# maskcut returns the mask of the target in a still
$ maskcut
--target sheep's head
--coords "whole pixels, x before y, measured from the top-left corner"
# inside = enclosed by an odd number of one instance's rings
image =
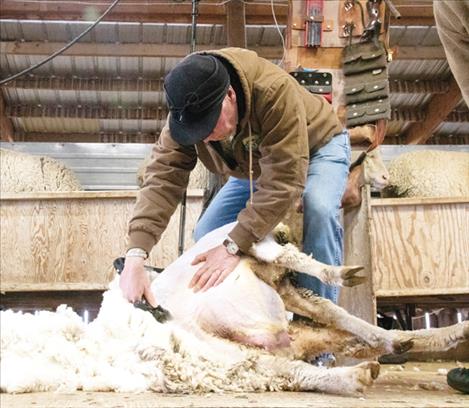
[[[379,192],[389,185],[389,173],[386,167],[382,158],[381,152],[379,146],[366,154],[364,161],[364,183],[369,184],[372,190]]]

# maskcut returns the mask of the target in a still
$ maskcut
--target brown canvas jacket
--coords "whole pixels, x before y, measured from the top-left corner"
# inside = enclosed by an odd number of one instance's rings
[[[222,50],[202,52],[226,59],[234,67],[240,78],[245,98],[246,112],[239,125],[239,130],[232,142],[233,152],[238,166],[231,170],[211,145],[201,142],[194,146],[185,147],[174,142],[166,124],[152,151],[152,161],[146,171],[145,183],[138,195],[133,215],[129,225],[130,247],[140,247],[149,252],[161,237],[187,186],[190,172],[195,166],[198,157],[211,172],[249,179],[249,142],[251,137],[253,153],[253,173],[257,190],[254,194],[252,200],[238,216],[238,223],[229,235],[245,253],[253,243],[264,238],[283,217],[304,189],[310,152],[316,150],[342,131],[342,127],[332,108],[324,98],[311,94],[282,69],[266,60],[257,56],[255,52],[238,48],[227,48]]]

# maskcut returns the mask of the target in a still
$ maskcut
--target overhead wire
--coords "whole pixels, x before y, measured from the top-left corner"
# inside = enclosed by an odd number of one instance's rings
[[[79,35],[63,47],[33,66],[29,67],[18,73],[4,79],[0,81],[0,86],[5,84],[31,72],[52,60],[63,53],[76,43],[93,29],[98,24],[103,20],[106,15],[122,0],[115,0],[96,21]],[[283,51],[282,59],[278,64],[279,66],[283,66],[285,59],[287,50],[286,49],[285,40],[277,20],[274,5],[274,0],[270,0],[273,19],[281,40]],[[94,2],[70,1],[67,3],[75,4],[79,4],[91,6],[94,5],[103,5],[103,2]],[[205,3],[214,6],[222,6],[234,0],[226,0],[218,3]],[[180,3],[184,1],[175,0],[172,2],[157,2],[158,5],[174,5],[174,3]],[[123,4],[131,4],[135,6],[142,5],[148,5],[150,2],[130,3],[126,3],[125,0],[120,3]],[[37,0],[12,0],[14,1],[24,3],[37,3]],[[249,2],[245,0],[240,0],[246,4],[257,5],[266,3],[260,2]],[[276,6],[288,6],[288,3],[277,3]],[[41,3],[58,3],[55,1],[41,1]],[[198,3],[202,3],[200,0]]]
[[[93,28],[103,20],[119,2],[121,0],[114,0],[113,2],[106,10],[96,21],[80,34],[75,38],[63,47],[41,61],[34,65],[25,69],[22,71],[4,79],[0,81],[0,86],[5,84],[22,76],[29,73],[52,60],[56,57],[64,52],[76,43],[83,37],[89,33]]]
[[[274,0],[271,0],[271,6],[272,14],[276,28],[280,36],[282,44],[283,52],[282,58],[280,62],[278,64],[279,66],[283,66],[285,60],[287,49],[286,51],[285,41],[284,37],[280,29],[276,16],[274,6]]]

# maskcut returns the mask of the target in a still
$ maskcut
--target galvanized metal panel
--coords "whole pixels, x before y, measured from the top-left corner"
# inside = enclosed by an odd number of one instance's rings
[[[76,21],[72,22],[67,22],[67,31],[71,37],[71,38],[67,40],[67,39],[63,38],[62,40],[57,40],[60,41],[69,41],[74,38],[75,38],[87,29],[92,23],[88,22],[79,21]],[[93,41],[92,40],[92,38],[90,34],[88,34],[79,41],[84,43]],[[100,23],[96,28],[91,31],[93,31],[103,23]]]
[[[161,24],[155,24],[149,23],[151,24],[144,24],[142,27],[142,43],[164,43],[164,37],[165,27]]]
[[[400,46],[437,46],[441,45],[436,28],[437,27],[421,26],[391,26],[390,31],[390,45],[393,46],[399,45]]]
[[[150,132],[159,133],[165,124],[165,120],[129,120],[107,119],[99,119],[99,130],[106,132],[110,132],[121,131],[126,132],[133,133],[137,130],[144,132]]]
[[[113,22],[105,22],[99,24],[91,31],[92,37],[91,37],[93,42],[102,43],[114,43],[121,42],[117,34],[117,24]]]
[[[404,61],[400,60],[393,60],[389,66],[389,74],[391,78],[408,79],[416,80],[421,79],[432,79],[436,80],[441,79],[447,79],[451,74],[447,61],[443,60],[422,60],[416,61],[408,60]]]
[[[426,32],[420,45],[425,46],[432,46],[441,45],[441,43],[436,26],[428,26],[430,27],[426,27]]]
[[[98,119],[65,118],[39,117],[29,118],[31,117],[24,117],[20,118],[13,118],[15,128],[25,132],[46,132],[53,133],[76,132],[98,133],[100,129]]]
[[[33,41],[47,41],[47,32],[45,31],[41,21],[33,20],[21,20],[20,22],[22,34],[22,38],[18,38],[26,41],[33,38]]]
[[[403,109],[408,108],[417,108],[422,109],[428,102],[432,96],[431,94],[398,94],[392,93],[390,96],[391,107],[395,108],[399,108]]]
[[[17,40],[22,38],[23,36],[21,28],[21,24],[19,20],[0,20],[0,38],[5,41],[12,41]]]
[[[436,129],[434,133],[440,135],[468,135],[469,133],[469,123],[467,122],[456,123],[452,122],[447,122],[440,124],[440,126]]]

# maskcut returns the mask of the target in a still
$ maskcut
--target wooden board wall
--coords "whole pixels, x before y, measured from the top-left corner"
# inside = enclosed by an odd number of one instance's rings
[[[63,194],[59,193],[3,194],[0,203],[1,226],[0,231],[0,270],[2,291],[53,290],[81,290],[104,289],[115,274],[111,262],[125,253],[127,225],[135,202],[136,192],[76,192]],[[155,266],[164,267],[177,258],[178,244],[179,210],[176,210],[164,235],[161,240],[151,253],[148,263]],[[185,238],[186,248],[192,244],[192,230],[200,213],[202,205],[202,190],[194,190],[188,195]]]
[[[339,304],[353,314],[371,323],[376,323],[376,304],[393,296],[395,306],[400,302],[412,304],[422,302],[428,303],[428,297],[433,296],[440,306],[445,303],[453,303],[464,299],[469,292],[469,198],[369,199],[369,192],[362,190],[362,207],[344,211],[345,240],[345,264],[365,266],[361,274],[368,278],[366,283],[355,288],[342,288]]]
[[[412,295],[469,293],[469,200],[453,200],[454,202],[439,203],[437,199],[408,200],[396,199],[394,200],[375,200],[371,207],[371,256],[374,263],[373,274],[373,283],[376,296],[399,296]]]

